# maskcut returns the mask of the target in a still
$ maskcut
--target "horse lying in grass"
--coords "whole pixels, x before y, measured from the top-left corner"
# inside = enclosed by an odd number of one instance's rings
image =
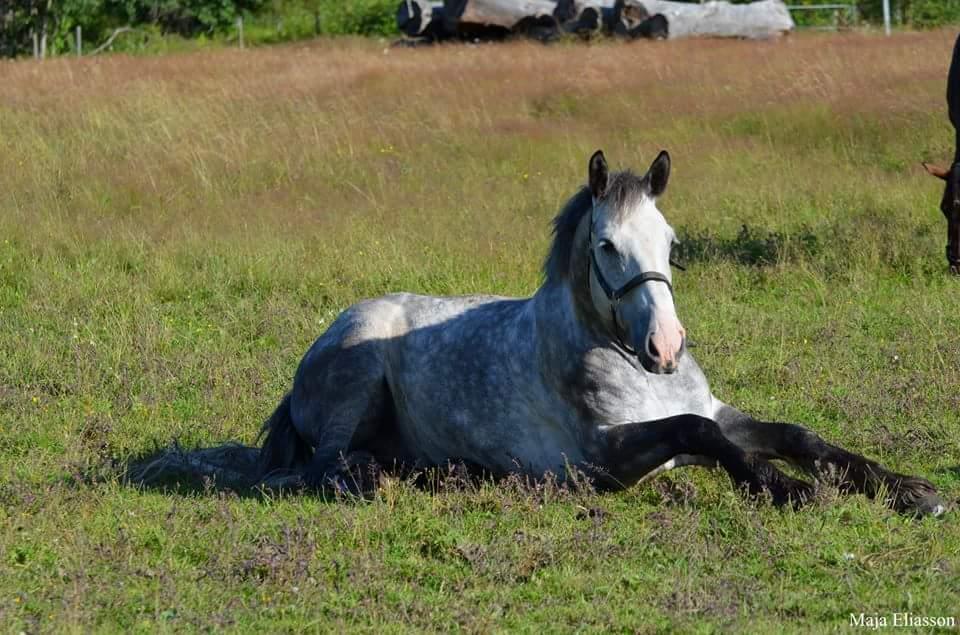
[[[400,293],[362,301],[346,309],[303,356],[290,391],[264,425],[265,441],[257,456],[260,483],[348,488],[347,467],[361,464],[439,466],[459,460],[497,476],[518,472],[538,479],[549,472],[562,478],[576,468],[602,489],[624,488],[671,468],[692,465],[719,466],[752,495],[769,495],[775,505],[801,504],[813,495],[812,484],[783,474],[769,460],[786,460],[815,477],[839,478],[842,490],[884,497],[899,512],[940,515],[945,508],[932,485],[924,479],[893,473],[874,462],[830,444],[800,425],[759,422],[715,398],[701,369],[685,347],[685,333],[675,309],[669,264],[675,234],[655,204],[669,182],[670,157],[662,151],[642,177],[628,171],[609,175],[604,155],[598,151],[589,160],[589,184],[576,193],[554,221],[554,240],[545,264],[545,282],[530,299],[484,296],[432,297]],[[204,455],[192,454],[201,469]]]

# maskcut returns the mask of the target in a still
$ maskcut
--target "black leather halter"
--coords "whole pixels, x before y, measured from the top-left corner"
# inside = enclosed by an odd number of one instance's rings
[[[595,252],[591,244],[591,265],[596,278],[605,294],[612,304],[619,304],[622,299],[633,290],[643,284],[650,281],[659,281],[666,284],[673,296],[673,289],[670,280],[662,273],[655,271],[649,271],[643,272],[635,276],[619,288],[614,289],[604,277],[597,262]]]
[[[618,344],[629,354],[636,355],[637,351],[631,347],[624,341],[617,316],[617,310],[623,298],[635,289],[645,283],[654,281],[666,284],[668,289],[673,297],[673,287],[666,275],[656,271],[646,271],[636,275],[619,288],[613,288],[605,278],[598,264],[593,243],[593,233],[591,224],[590,238],[588,248],[590,252],[590,262],[588,268],[588,285],[590,278],[590,268],[594,274],[610,304],[611,310],[611,317]]]

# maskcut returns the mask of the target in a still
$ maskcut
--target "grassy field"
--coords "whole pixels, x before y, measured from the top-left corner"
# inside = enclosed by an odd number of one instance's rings
[[[614,166],[644,169],[662,147],[671,150],[675,172],[661,208],[682,236],[688,271],[676,279],[679,312],[718,396],[764,418],[803,422],[837,443],[934,482],[956,510],[960,493],[960,281],[947,277],[939,183],[921,171],[919,160],[946,160],[954,148],[942,97],[953,32],[894,36],[808,35],[767,43],[705,41],[543,47],[525,44],[385,51],[366,41],[341,41],[261,50],[0,64],[0,630],[5,632],[374,631],[832,631],[849,629],[850,613],[889,616],[893,611],[960,618],[960,532],[955,511],[941,519],[910,520],[861,497],[841,498],[825,486],[813,504],[795,513],[744,502],[721,473],[690,468],[613,496],[509,483],[448,485],[432,493],[389,478],[371,502],[326,502],[310,496],[256,497],[212,490],[177,494],[131,488],[120,477],[131,458],[174,439],[188,445],[252,439],[287,387],[304,349],[349,303],[386,292],[531,294],[539,283],[550,218],[585,179],[587,157],[601,147]]]

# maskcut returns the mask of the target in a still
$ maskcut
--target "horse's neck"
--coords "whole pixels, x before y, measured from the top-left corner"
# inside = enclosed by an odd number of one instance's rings
[[[541,290],[550,301],[557,303],[558,309],[562,307],[567,333],[574,334],[594,347],[608,340],[610,336],[605,317],[599,314],[593,302],[589,284],[589,239],[590,217],[589,213],[583,216],[576,231],[565,276],[556,276],[546,282]]]
[[[572,242],[570,255],[565,276],[554,270],[531,300],[536,317],[536,330],[542,363],[566,365],[579,359],[589,351],[606,348],[615,349],[606,316],[600,315],[593,302],[589,285],[589,239],[590,217],[588,212],[581,219]]]
[[[540,288],[531,300],[534,309],[538,342],[545,351],[571,359],[590,350],[614,345],[590,299],[589,288],[575,286],[582,280],[563,279],[565,280],[548,280]]]
[[[582,320],[578,312],[576,293],[564,282],[548,283],[541,287],[531,300],[536,318],[535,364],[539,371],[539,376],[547,390],[565,400],[574,399],[583,385],[598,386],[612,378],[614,382],[632,383],[629,378],[640,372],[639,362],[627,356],[617,347],[606,333],[591,327]]]

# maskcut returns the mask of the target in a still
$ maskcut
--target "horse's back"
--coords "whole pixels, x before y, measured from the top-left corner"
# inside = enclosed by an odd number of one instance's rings
[[[384,381],[389,390],[395,424],[407,447],[423,462],[438,463],[451,458],[468,460],[492,469],[506,471],[518,468],[511,457],[521,457],[533,471],[562,469],[563,456],[576,460],[580,446],[563,420],[561,405],[543,384],[536,356],[536,316],[529,299],[481,295],[439,297],[400,293],[361,302],[349,309],[350,338],[363,339],[376,333]]]

